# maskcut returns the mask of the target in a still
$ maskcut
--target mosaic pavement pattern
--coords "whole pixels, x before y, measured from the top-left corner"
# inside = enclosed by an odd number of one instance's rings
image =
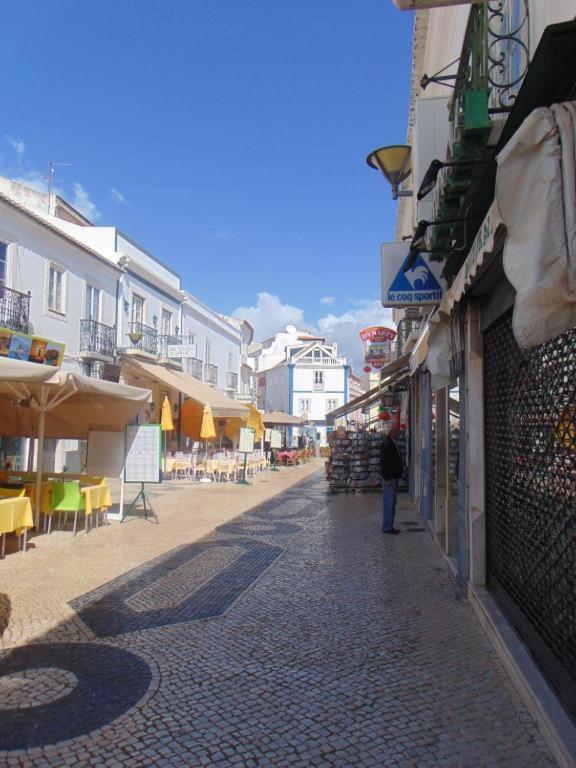
[[[74,601],[75,618],[50,632],[41,641],[0,655],[0,766],[182,766],[308,768],[312,766],[512,768],[550,768],[555,765],[471,611],[430,540],[408,509],[398,517],[404,533],[396,537],[380,536],[380,495],[328,495],[320,473],[225,525],[205,540],[183,545]],[[419,536],[404,535],[412,528]]]

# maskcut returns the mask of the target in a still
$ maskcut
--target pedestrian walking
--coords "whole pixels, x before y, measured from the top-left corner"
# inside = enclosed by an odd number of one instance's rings
[[[382,532],[386,534],[397,534],[401,532],[394,527],[397,493],[397,484],[403,473],[403,463],[400,449],[396,441],[399,431],[397,426],[393,425],[389,430],[382,443],[380,461],[383,495],[383,513]]]

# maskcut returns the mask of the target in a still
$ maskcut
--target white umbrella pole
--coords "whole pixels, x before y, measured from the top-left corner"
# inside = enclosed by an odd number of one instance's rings
[[[39,417],[39,427],[37,443],[36,476],[35,499],[35,507],[34,520],[36,529],[39,530],[40,514],[40,508],[41,486],[42,479],[43,457],[45,426],[46,403],[47,397],[47,392],[42,391],[42,399]]]

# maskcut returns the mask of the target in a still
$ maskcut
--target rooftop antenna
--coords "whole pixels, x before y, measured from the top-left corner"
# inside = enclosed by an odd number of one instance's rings
[[[55,167],[61,167],[70,166],[72,163],[64,162],[58,162],[50,160],[48,174],[46,178],[48,186],[48,213],[50,213],[51,192],[52,186],[52,181],[55,174]]]

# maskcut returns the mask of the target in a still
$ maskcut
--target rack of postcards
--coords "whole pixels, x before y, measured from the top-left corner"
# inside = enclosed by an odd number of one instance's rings
[[[381,488],[380,465],[380,455],[382,440],[382,435],[378,433],[356,432],[345,432],[339,429],[331,439],[331,454],[326,468],[330,491],[376,490]]]

